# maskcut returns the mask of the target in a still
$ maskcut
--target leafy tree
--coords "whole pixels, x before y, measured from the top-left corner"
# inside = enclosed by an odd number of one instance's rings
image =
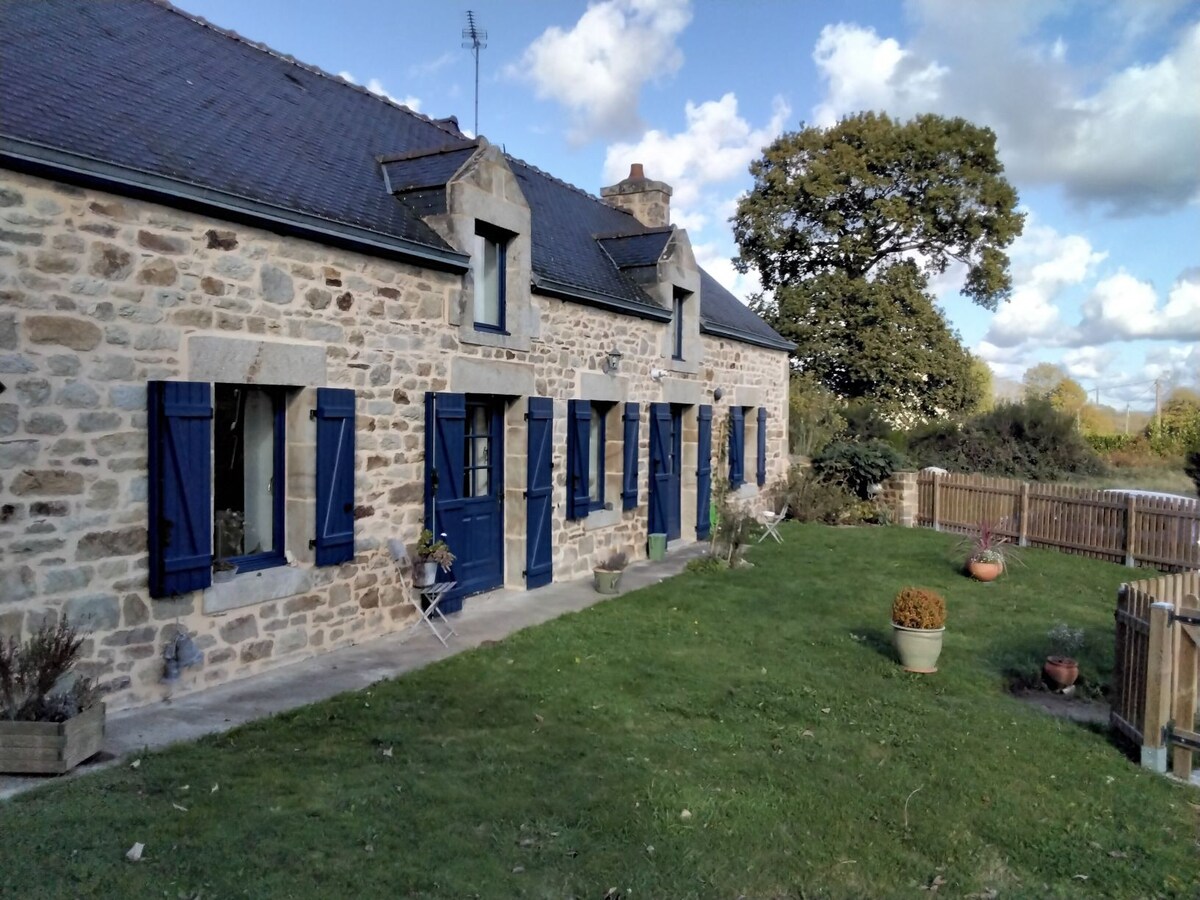
[[[1090,435],[1113,435],[1117,430],[1117,421],[1115,413],[1110,407],[1087,404],[1080,411],[1079,416],[1080,426],[1084,433]]]
[[[1049,401],[1054,408],[1069,415],[1077,416],[1087,403],[1087,397],[1086,392],[1080,384],[1071,378],[1066,377],[1050,392]]]
[[[976,406],[967,412],[983,412],[993,408],[995,404],[994,387],[994,378],[991,368],[984,360],[972,354],[970,366],[970,378],[972,385],[970,389],[978,398]]]
[[[808,457],[812,456],[832,440],[842,429],[845,423],[838,411],[840,404],[837,398],[810,375],[803,373],[794,373],[790,381],[789,390],[789,447],[791,452]]]
[[[1026,370],[1022,379],[1024,398],[1030,400],[1050,400],[1052,394],[1059,383],[1068,377],[1066,370],[1060,365],[1044,362],[1035,365]]]
[[[755,270],[765,290],[754,305],[781,334],[796,342],[795,363],[845,399],[869,397],[895,418],[926,418],[971,408],[978,400],[979,384],[970,378],[970,358],[947,324],[927,286],[929,275],[944,273],[955,260],[967,266],[963,293],[990,310],[1012,290],[1005,247],[1020,233],[1024,217],[1016,212],[1017,194],[1003,176],[992,131],[961,120],[925,115],[903,123],[877,113],[861,113],[826,129],[810,127],[780,136],[750,168],[755,187],[740,202],[732,223],[741,253],[736,263],[740,271]]]
[[[1196,493],[1200,497],[1200,441],[1186,454],[1184,467],[1185,473],[1193,482]]]
[[[898,425],[973,408],[978,403],[978,383],[971,378],[971,358],[927,293],[927,278],[913,262],[905,260],[888,267],[872,280],[853,279],[836,272],[812,278],[786,289],[777,290],[772,310],[761,310],[780,332],[798,345],[793,353],[801,370],[844,399],[867,398]]]

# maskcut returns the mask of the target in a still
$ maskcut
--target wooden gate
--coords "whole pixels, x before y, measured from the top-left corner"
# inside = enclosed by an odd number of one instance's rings
[[[1200,750],[1200,732],[1197,725],[1197,684],[1200,672],[1200,571],[1123,584],[1118,597],[1115,626],[1116,646],[1111,721],[1114,728],[1141,746],[1141,764],[1162,773],[1169,768],[1176,777],[1189,780],[1193,772],[1193,753]]]

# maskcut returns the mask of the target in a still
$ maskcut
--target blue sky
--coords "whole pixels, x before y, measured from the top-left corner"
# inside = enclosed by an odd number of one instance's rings
[[[631,162],[643,162],[647,175],[674,185],[673,221],[687,228],[701,263],[742,296],[756,286],[734,272],[728,260],[736,253],[727,219],[739,194],[750,186],[746,167],[767,141],[804,123],[825,124],[861,109],[879,109],[904,119],[921,111],[963,116],[997,131],[1002,160],[1028,214],[1025,234],[1012,248],[1015,295],[993,315],[959,296],[955,271],[935,284],[946,313],[967,344],[1004,377],[1017,377],[1036,361],[1060,362],[1105,404],[1143,408],[1152,402],[1154,378],[1181,385],[1200,382],[1200,4],[1168,0],[1071,2],[1048,0],[912,0],[906,3],[757,0],[470,0],[470,4],[392,0],[178,0],[182,8],[332,73],[340,73],[433,117],[457,115],[464,130],[472,128],[474,68],[459,36],[469,7],[489,34],[481,59],[479,131],[513,154],[593,193],[624,176]]]

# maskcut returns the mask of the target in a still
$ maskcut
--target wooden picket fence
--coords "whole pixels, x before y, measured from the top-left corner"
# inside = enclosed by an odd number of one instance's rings
[[[1129,583],[1120,587],[1115,618],[1115,662],[1110,717],[1113,728],[1140,746],[1142,765],[1164,772],[1169,768],[1174,776],[1187,780],[1193,777],[1195,752],[1200,750],[1200,726],[1197,722],[1197,691],[1200,669],[1200,572],[1190,572]]]
[[[978,475],[944,474],[921,471],[917,477],[918,499],[916,525],[973,535],[985,521],[999,534],[1020,545],[1058,549],[1069,553],[1170,572],[1200,569],[1200,502],[1119,494],[1064,485],[1032,483]]]

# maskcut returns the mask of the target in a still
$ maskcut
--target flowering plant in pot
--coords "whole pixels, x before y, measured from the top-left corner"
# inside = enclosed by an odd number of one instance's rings
[[[984,520],[979,523],[977,534],[968,538],[965,542],[968,553],[964,568],[967,574],[981,582],[991,582],[1003,573],[1007,560],[1013,557],[1012,547],[1005,536],[998,533],[990,522]]]
[[[944,598],[934,591],[916,587],[905,587],[894,597],[892,609],[893,639],[901,664],[907,671],[928,674],[935,673],[942,646],[946,617],[946,608]]]
[[[1059,690],[1064,690],[1074,684],[1078,677],[1078,663],[1075,656],[1082,647],[1084,637],[1082,629],[1072,629],[1066,622],[1060,622],[1047,632],[1051,650],[1044,663],[1043,671],[1048,681]]]
[[[14,638],[0,642],[0,772],[61,774],[100,751],[104,735],[105,709],[99,691],[90,678],[79,676],[72,671],[81,657],[84,638],[63,618],[55,624],[45,623],[23,643]]]
[[[419,536],[415,551],[414,584],[418,586],[429,586],[435,582],[438,568],[448,572],[456,558],[445,541],[446,534],[442,533],[436,538],[429,529],[423,529]]]
[[[628,565],[628,556],[624,551],[616,550],[594,568],[594,587],[597,592],[605,594],[614,594],[618,593],[619,584],[623,571]]]

